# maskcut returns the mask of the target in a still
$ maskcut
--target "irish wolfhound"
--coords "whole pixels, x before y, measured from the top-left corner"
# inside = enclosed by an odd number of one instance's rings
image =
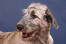
[[[32,4],[28,6],[28,8],[23,10],[24,14],[25,14],[22,18],[17,24],[16,27],[16,31],[12,32],[0,32],[0,44],[53,44],[53,39],[50,34],[50,30],[52,23],[57,29],[58,27],[58,26],[55,19],[54,18],[52,13],[48,8],[47,6],[39,3],[32,3]]]

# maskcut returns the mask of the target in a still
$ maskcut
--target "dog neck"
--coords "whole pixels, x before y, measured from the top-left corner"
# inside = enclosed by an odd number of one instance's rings
[[[41,44],[48,44],[49,35],[50,31],[48,30],[46,31],[42,29],[40,32],[40,36],[39,34],[38,39],[40,40]]]

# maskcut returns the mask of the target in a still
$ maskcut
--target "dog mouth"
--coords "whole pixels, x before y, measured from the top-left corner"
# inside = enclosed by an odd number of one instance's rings
[[[24,32],[22,34],[22,38],[27,38],[32,37],[33,32],[28,33]]]

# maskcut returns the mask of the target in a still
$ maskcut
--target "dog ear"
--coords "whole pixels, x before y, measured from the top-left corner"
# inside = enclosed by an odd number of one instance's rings
[[[45,16],[49,19],[47,20],[52,23],[56,29],[58,29],[58,25],[52,13],[48,8],[46,11],[47,16]]]
[[[34,10],[33,10],[30,15],[32,15],[30,16],[34,19],[38,17],[37,15],[36,17]]]
[[[20,12],[24,13],[24,15],[27,13],[28,9],[24,9]]]

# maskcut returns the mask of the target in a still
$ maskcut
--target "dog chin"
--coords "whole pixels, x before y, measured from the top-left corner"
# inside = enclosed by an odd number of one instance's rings
[[[23,38],[22,36],[22,40],[27,41],[32,41],[34,37]]]

